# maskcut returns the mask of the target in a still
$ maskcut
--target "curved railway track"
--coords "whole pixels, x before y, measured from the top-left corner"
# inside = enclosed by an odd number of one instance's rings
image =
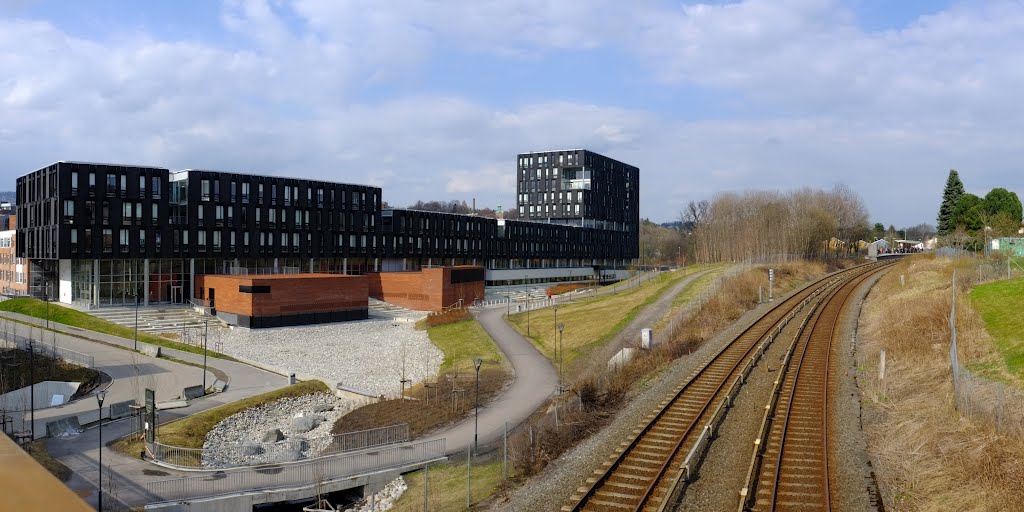
[[[610,457],[587,481],[587,486],[579,488],[562,511],[664,511],[672,503],[682,485],[693,478],[703,455],[739,389],[768,346],[801,309],[817,301],[828,291],[851,279],[883,264],[869,264],[834,273],[803,288],[770,310],[719,351],[672,394]]]
[[[829,375],[833,370],[831,353],[836,332],[840,325],[842,314],[850,298],[862,283],[885,268],[880,266],[855,277],[826,294],[801,327],[785,356],[779,379],[775,383],[771,400],[765,414],[748,473],[747,487],[741,491],[740,511],[812,510],[829,512],[833,507],[832,483],[830,479],[828,446]]]

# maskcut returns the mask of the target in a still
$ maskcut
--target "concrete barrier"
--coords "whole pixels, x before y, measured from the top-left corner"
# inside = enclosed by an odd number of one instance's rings
[[[182,393],[181,398],[188,400],[194,399],[202,396],[206,393],[202,385],[197,385],[195,386],[191,386],[184,388]]]
[[[219,393],[223,393],[227,386],[227,383],[218,379],[217,378],[211,387],[214,392]]]
[[[163,410],[170,409],[183,408],[188,406],[188,401],[183,399],[179,400],[174,400],[156,403],[157,410]]]
[[[109,407],[109,420],[118,419],[130,416],[132,413],[131,407],[134,403],[134,401],[125,401],[112,404]]]
[[[343,385],[342,383],[337,383],[335,387],[337,397],[351,400],[364,405],[378,402],[380,397],[374,393],[356,388]]]
[[[156,345],[140,344],[140,352],[144,354],[155,358],[160,357],[161,353],[161,347]]]
[[[67,437],[79,434],[83,431],[77,416],[70,417],[46,423],[47,437]]]

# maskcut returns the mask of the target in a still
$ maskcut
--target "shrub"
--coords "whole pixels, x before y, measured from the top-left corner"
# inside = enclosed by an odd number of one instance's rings
[[[471,319],[472,317],[467,309],[451,309],[440,313],[429,315],[426,319],[427,325],[431,327],[448,324]]]

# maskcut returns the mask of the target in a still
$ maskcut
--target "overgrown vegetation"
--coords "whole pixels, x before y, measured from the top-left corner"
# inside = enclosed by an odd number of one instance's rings
[[[25,451],[42,466],[59,480],[66,483],[72,477],[72,470],[49,454],[47,443],[47,439],[40,439],[25,445]]]
[[[0,347],[0,361],[3,361],[3,368],[0,372],[0,394],[11,390],[26,387],[32,384],[48,381],[75,382],[82,383],[79,394],[92,389],[98,384],[99,375],[98,371],[41,355],[37,350],[32,357],[29,352],[10,348]]]
[[[467,309],[451,309],[441,313],[433,314],[426,317],[423,321],[427,327],[433,327],[462,321],[471,320],[472,316]]]
[[[1024,491],[1019,484],[1024,477],[1024,440],[1018,435],[998,435],[995,422],[963,414],[954,407],[949,354],[952,269],[958,266],[956,315],[959,358],[964,365],[985,367],[990,372],[1006,376],[1006,364],[986,330],[984,321],[972,308],[966,292],[977,282],[981,261],[971,258],[956,262],[932,257],[913,257],[900,263],[882,278],[867,299],[862,317],[858,353],[863,409],[863,424],[874,469],[888,510],[1008,510],[1024,502]],[[886,350],[886,370],[884,379],[878,379],[879,352]],[[905,275],[905,285],[900,284],[900,275]]]
[[[115,336],[130,340],[134,339],[135,333],[134,329],[101,319],[80,311],[51,303],[47,309],[47,303],[34,298],[20,297],[0,302],[0,311],[8,311],[42,319],[49,318],[50,321],[76,327],[83,329]],[[167,348],[198,354],[203,354],[203,348],[170,340],[164,337],[139,331],[138,336],[139,341]],[[230,360],[235,360],[229,356],[210,350],[207,356]]]
[[[585,375],[575,378],[567,400],[563,402],[558,425],[547,411],[538,412],[530,419],[527,428],[519,428],[511,441],[515,447],[512,460],[517,475],[529,476],[537,473],[567,450],[605,425],[627,401],[629,396],[642,390],[652,378],[665,369],[676,359],[689,353],[708,339],[736,321],[745,312],[757,306],[757,286],[766,280],[766,270],[762,268],[751,269],[726,279],[715,296],[704,304],[688,323],[684,324],[680,335],[651,351],[640,351],[632,361],[617,371]],[[781,295],[836,268],[822,263],[793,262],[773,266],[776,270],[776,294]],[[565,406],[576,400],[578,407]],[[846,267],[850,262],[836,262]]]
[[[546,289],[546,294],[549,296],[555,296],[581,289],[595,286],[595,282],[575,282],[571,283],[562,283],[551,286]]]
[[[317,393],[332,393],[327,385],[319,381],[305,381],[290,386],[247,398],[188,416],[159,427],[157,431],[157,440],[162,444],[185,448],[201,448],[209,431],[218,423],[228,417],[244,410],[260,406],[281,399]],[[144,449],[141,440],[126,437],[111,445],[118,452],[133,456],[137,456]]]

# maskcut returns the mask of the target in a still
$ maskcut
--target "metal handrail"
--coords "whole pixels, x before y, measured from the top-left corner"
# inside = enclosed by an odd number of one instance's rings
[[[442,438],[417,443],[394,445],[379,449],[331,455],[303,461],[217,471],[216,478],[207,475],[203,475],[148,482],[146,486],[150,493],[166,501],[203,498],[238,493],[300,487],[331,482],[388,469],[412,466],[445,458],[446,439]]]
[[[155,442],[148,447],[150,457],[155,461],[170,466],[187,469],[219,469],[245,467],[250,467],[257,464],[232,464],[224,459],[272,459],[292,453],[298,448],[303,450],[321,444],[325,446],[319,450],[319,455],[343,453],[407,442],[410,438],[408,424],[403,424],[332,435],[307,438],[296,438],[293,442],[259,443],[225,449],[192,448],[178,447]],[[260,455],[247,455],[246,452]]]

